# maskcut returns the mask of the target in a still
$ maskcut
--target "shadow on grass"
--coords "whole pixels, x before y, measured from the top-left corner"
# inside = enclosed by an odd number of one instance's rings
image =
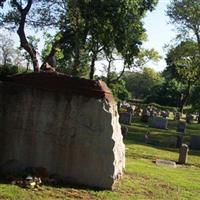
[[[60,180],[56,180],[56,182],[52,183],[48,182],[44,180],[42,180],[42,184],[39,186],[34,187],[37,188],[42,188],[42,186],[46,186],[51,187],[57,189],[55,188],[62,189],[73,189],[82,190],[98,192],[103,191],[110,191],[110,190],[106,188],[102,188],[91,186],[89,186],[84,184],[74,183],[76,182],[65,180],[67,181]],[[12,184],[13,181],[20,180],[24,181],[27,179],[23,176],[19,175],[10,175],[8,179],[8,176],[2,175],[1,174],[0,180],[0,184],[8,185],[12,186],[11,185],[19,186],[17,187],[22,188],[29,190],[34,190],[34,188],[32,188],[29,186],[28,185],[26,186],[18,184]],[[12,176],[12,178],[10,177]]]
[[[124,125],[128,127],[128,134],[129,132],[126,142],[127,144],[138,143],[138,144],[147,145],[145,142],[145,134],[150,131],[151,138],[154,142],[154,143],[158,145],[154,145],[150,145],[157,148],[162,148],[166,149],[170,148],[176,148],[177,136],[176,130],[177,128],[178,121],[173,121],[175,120],[168,119],[168,129],[160,129],[149,127],[149,123],[144,123],[140,121],[140,117],[134,117],[133,119],[133,123],[130,125]],[[200,124],[187,124],[186,127],[186,134],[184,134],[184,141],[182,142],[189,144],[191,135],[200,135]]]
[[[147,123],[141,122],[139,117],[134,117],[132,123],[133,121],[133,125],[137,127],[148,127],[149,124]],[[187,131],[191,130],[196,131],[200,130],[200,124],[195,123],[189,124],[187,122],[186,126],[186,130],[189,130]],[[176,132],[178,121],[173,120],[168,118],[168,130],[175,130]]]
[[[129,132],[127,138],[124,140],[125,144],[137,144],[145,146],[150,147],[156,148],[160,150],[163,150],[171,152],[176,152],[176,154],[179,150],[180,149],[176,148],[176,143],[177,135],[173,134],[164,135],[164,134],[155,132],[157,133],[156,134],[152,133],[151,136],[151,140],[149,143],[145,143],[145,135],[146,131],[142,131],[144,132]],[[189,154],[192,155],[196,156],[200,156],[200,151],[192,150],[190,150]],[[184,143],[188,143],[190,138],[189,136],[185,137],[184,138]],[[154,157],[153,155],[152,157]]]

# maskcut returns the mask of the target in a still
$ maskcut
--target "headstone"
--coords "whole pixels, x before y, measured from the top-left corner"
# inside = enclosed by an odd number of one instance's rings
[[[189,151],[188,145],[184,144],[182,144],[179,150],[179,156],[178,163],[181,164],[186,164],[187,160],[188,151]]]
[[[156,116],[156,111],[154,109],[150,109],[149,111],[150,115],[150,117]]]
[[[171,167],[176,168],[176,162],[167,160],[157,159],[156,160],[156,164],[160,166],[167,167]]]
[[[192,123],[193,119],[193,115],[191,114],[187,114],[186,117],[186,122],[190,124]]]
[[[180,133],[184,134],[185,132],[186,127],[186,123],[181,121],[179,121],[177,125],[177,128],[176,132],[179,133]]]
[[[134,115],[136,116],[140,116],[141,114],[141,110],[139,106],[137,106],[134,111]]]
[[[119,114],[119,122],[123,124],[126,124],[130,125],[132,120],[132,114],[126,112],[122,112],[120,113]]]
[[[168,116],[166,111],[161,111],[161,116],[165,118]]]
[[[130,107],[127,107],[127,112],[133,115],[134,111],[134,109],[131,105]]]
[[[168,121],[166,118],[160,117],[151,117],[149,121],[150,122],[149,125],[150,127],[162,129],[167,129]]]
[[[192,137],[191,135],[190,143],[190,147],[191,149],[195,149],[200,150],[200,136],[194,135]]]
[[[179,112],[175,112],[174,115],[174,120],[180,120],[181,116],[181,113]]]
[[[150,114],[148,110],[147,109],[143,109],[141,116],[141,122],[148,122],[148,120],[150,116]]]

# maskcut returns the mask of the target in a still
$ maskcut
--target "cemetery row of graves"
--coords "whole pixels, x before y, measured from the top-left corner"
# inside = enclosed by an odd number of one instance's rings
[[[168,129],[168,124],[169,120],[172,120],[176,122],[176,128],[175,126],[176,136],[176,145],[173,147],[180,148],[183,142],[185,136],[186,130],[187,125],[194,123],[198,124],[200,123],[200,119],[199,115],[190,114],[183,114],[179,112],[172,112],[156,109],[158,108],[152,107],[151,106],[141,109],[140,110],[140,106],[136,106],[127,104],[129,105],[124,105],[120,107],[119,114],[119,121],[122,125],[122,133],[125,139],[126,138],[128,133],[128,129],[125,125],[124,127],[123,124],[129,125],[132,123],[134,123],[134,119],[138,119],[142,123],[146,124],[150,127],[160,129]],[[194,135],[186,136],[186,138],[190,140],[186,142],[190,148],[191,149],[195,149],[200,150],[200,136],[198,135]],[[159,141],[155,141],[151,140],[151,133],[147,130],[146,134],[144,135],[144,139],[145,143],[156,144],[154,145],[159,145]]]

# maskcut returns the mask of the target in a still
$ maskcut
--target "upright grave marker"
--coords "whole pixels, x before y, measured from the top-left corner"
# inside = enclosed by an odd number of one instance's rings
[[[196,135],[192,135],[190,139],[190,148],[193,149],[200,150],[200,136]]]
[[[181,164],[186,164],[187,160],[188,151],[189,151],[188,145],[184,144],[182,144],[179,150],[179,156],[178,163]]]
[[[167,129],[168,121],[166,118],[160,117],[151,117],[149,121],[149,126],[155,128],[163,129]]]
[[[130,125],[132,120],[132,114],[127,112],[123,112],[119,113],[119,121],[120,123]]]

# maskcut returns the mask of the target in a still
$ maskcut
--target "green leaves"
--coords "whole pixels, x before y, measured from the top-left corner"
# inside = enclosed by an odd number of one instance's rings
[[[178,0],[172,0],[168,7],[167,14],[170,18],[171,23],[175,24],[183,37],[190,37],[191,39],[191,34],[196,37],[196,40],[199,46],[199,53],[200,51],[200,2],[195,0],[182,0],[176,1]]]
[[[26,25],[32,26],[35,28],[43,30],[46,27],[53,27],[56,33],[53,43],[59,44],[58,53],[59,51],[59,57],[69,61],[64,63],[69,63],[74,70],[75,75],[78,68],[84,65],[88,65],[89,61],[94,63],[94,59],[97,58],[100,52],[107,56],[112,56],[114,49],[123,58],[126,67],[130,67],[139,52],[145,32],[141,20],[147,11],[153,9],[157,2],[157,0],[81,0],[73,0],[38,0],[30,1],[26,0],[18,1],[10,0],[10,6],[9,10],[5,10],[5,15],[3,16],[3,23],[15,29],[20,24],[20,12],[26,8],[26,5],[31,5],[31,9],[26,16]],[[3,5],[3,1],[0,1],[0,6]],[[46,48],[50,50],[50,46]],[[47,49],[46,53],[50,51]]]
[[[155,85],[157,85],[161,84],[163,80],[162,81],[161,75],[154,70],[150,68],[145,67],[143,70],[144,71],[132,72],[126,72],[124,78],[124,79],[126,82],[126,86],[128,90],[129,91],[131,92],[133,96],[137,98],[142,99],[151,93],[152,89]]]
[[[189,40],[182,42],[177,46],[171,49],[168,54],[167,57],[167,62],[168,66],[166,70],[165,69],[165,73],[171,69],[172,71],[171,76],[184,83],[188,81],[193,82],[195,83],[198,78],[200,71],[199,72],[200,58],[198,48],[198,46],[196,42]]]

